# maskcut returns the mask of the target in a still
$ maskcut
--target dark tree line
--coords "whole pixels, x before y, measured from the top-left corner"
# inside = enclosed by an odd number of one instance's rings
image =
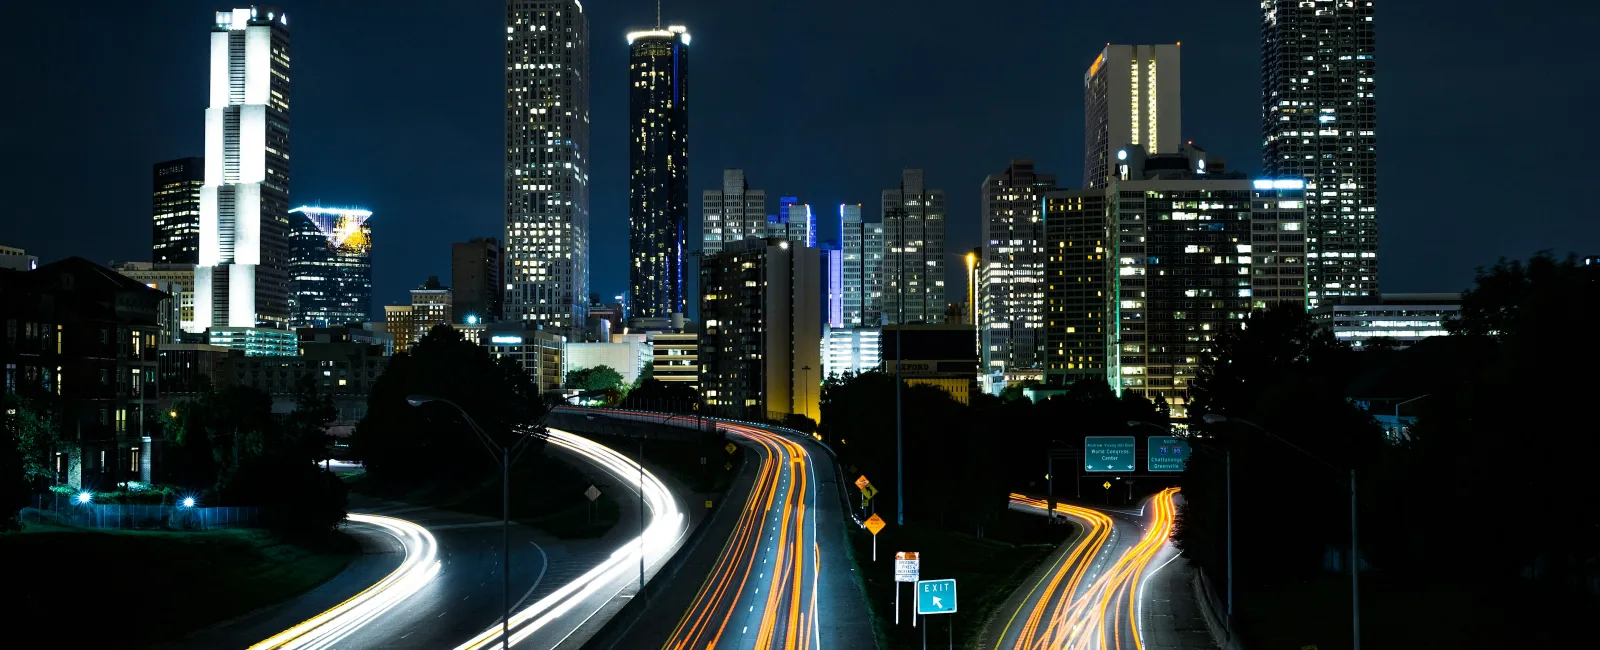
[[[1035,404],[1015,393],[1010,400],[975,393],[967,406],[933,386],[907,386],[903,389],[905,498],[907,520],[937,525],[982,536],[1006,508],[1010,491],[1044,492],[1048,452],[1081,445],[1083,435],[1128,435],[1130,420],[1165,424],[1166,409],[1130,393],[1118,398],[1104,381],[1084,381],[1073,384],[1066,392]],[[896,444],[895,377],[889,373],[871,372],[829,378],[823,386],[821,429],[838,452],[843,463],[868,476],[880,492],[878,510],[881,514],[894,511],[896,500]],[[1071,460],[1056,461],[1056,495],[1073,494]]]
[[[1455,336],[1431,338],[1398,352],[1386,344],[1358,353],[1317,328],[1300,309],[1278,309],[1252,314],[1242,330],[1223,333],[1192,388],[1191,416],[1201,449],[1190,462],[1177,533],[1178,544],[1222,586],[1224,567],[1223,449],[1232,452],[1236,598],[1243,602],[1334,568],[1348,568],[1349,514],[1348,469],[1357,472],[1363,568],[1400,579],[1436,584],[1468,581],[1473,586],[1517,583],[1542,585],[1557,593],[1589,592],[1600,575],[1600,508],[1594,508],[1587,478],[1593,472],[1582,450],[1595,446],[1597,431],[1578,402],[1561,395],[1580,389],[1600,358],[1593,336],[1593,306],[1600,297],[1600,269],[1541,254],[1526,262],[1505,261],[1480,271],[1475,286],[1464,294],[1460,319],[1449,326]],[[1352,396],[1412,400],[1405,411],[1418,417],[1408,436],[1391,440]],[[1205,412],[1250,420],[1334,467],[1330,468],[1238,422],[1198,423]],[[1538,522],[1536,535],[1515,522]]]
[[[485,348],[468,341],[456,329],[439,324],[406,352],[397,353],[372,387],[367,412],[353,435],[352,450],[373,478],[393,488],[415,488],[428,484],[461,486],[480,481],[491,468],[484,447],[459,411],[443,403],[427,403],[416,408],[407,402],[408,396],[423,395],[446,399],[465,410],[497,446],[509,447],[518,435],[514,427],[536,421],[544,414],[544,404],[533,381],[514,359],[493,359]]]

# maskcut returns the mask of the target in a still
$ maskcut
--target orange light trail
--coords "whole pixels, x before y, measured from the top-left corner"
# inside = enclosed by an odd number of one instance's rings
[[[1099,511],[1058,502],[1056,510],[1084,526],[1085,531],[1069,552],[1057,560],[1033,588],[1007,624],[994,648],[999,650],[1019,616],[1023,619],[1012,650],[1089,650],[1102,648],[1144,650],[1137,618],[1141,576],[1170,537],[1175,514],[1173,496],[1180,488],[1167,488],[1152,498],[1153,518],[1141,539],[1078,593],[1084,579],[1114,529],[1112,519]],[[1046,501],[1015,494],[1010,497],[1015,506],[1046,509]]]
[[[673,650],[717,647],[727,635],[736,640],[754,632],[756,650],[781,647],[787,650],[810,648],[819,623],[816,614],[816,576],[820,569],[820,552],[814,540],[806,541],[808,489],[813,491],[808,454],[802,445],[778,433],[726,422],[717,423],[724,432],[754,444],[761,456],[761,466],[731,535],[696,596],[662,647]],[[750,609],[740,610],[740,599],[753,582],[759,599],[760,622],[741,630],[734,618]],[[769,514],[778,509],[778,529],[770,533],[771,571],[761,572],[762,536]],[[808,567],[814,572],[808,584],[803,573]]]

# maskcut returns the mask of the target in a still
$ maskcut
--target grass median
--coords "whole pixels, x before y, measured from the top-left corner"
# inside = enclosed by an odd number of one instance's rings
[[[877,561],[873,561],[872,536],[864,530],[846,530],[879,634],[879,648],[921,648],[923,631],[942,642],[948,634],[953,637],[955,647],[977,647],[986,620],[1071,530],[1071,526],[1046,527],[1045,518],[1007,511],[984,538],[934,526],[911,524],[902,528],[891,525],[881,531],[877,540]],[[917,551],[920,555],[920,576],[923,580],[953,578],[957,580],[958,614],[927,617],[928,629],[911,628],[910,616],[914,610],[912,587],[900,586],[900,626],[895,625],[895,588],[892,563],[896,551]]]
[[[44,642],[55,639],[70,647],[136,647],[178,639],[188,633],[298,595],[340,573],[359,551],[353,540],[341,533],[320,544],[291,543],[261,530],[230,530],[179,532],[87,530],[32,523],[23,532],[0,535],[0,572],[14,598],[8,607],[17,624],[10,633]]]

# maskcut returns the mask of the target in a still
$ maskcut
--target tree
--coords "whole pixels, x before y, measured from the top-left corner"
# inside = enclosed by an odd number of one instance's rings
[[[521,366],[509,359],[494,359],[480,346],[465,340],[456,329],[439,324],[408,351],[394,355],[384,374],[375,382],[369,396],[367,413],[352,436],[352,450],[373,478],[403,489],[433,483],[458,486],[481,479],[488,463],[477,436],[458,411],[446,404],[428,403],[415,408],[406,401],[409,395],[427,395],[448,399],[466,411],[497,445],[509,447],[519,434],[513,428],[536,421],[545,411],[536,387]]]
[[[30,484],[42,481],[49,482],[56,477],[51,455],[59,446],[60,442],[49,413],[36,402],[14,393],[6,393],[0,404],[0,412],[6,419],[6,426],[15,446],[15,452],[21,465],[22,480]]]
[[[566,377],[566,387],[589,391],[606,391],[620,388],[623,384],[623,378],[620,372],[607,365],[600,365],[588,368],[569,370]]]
[[[21,529],[20,510],[27,506],[30,491],[27,479],[26,463],[19,449],[19,438],[15,421],[17,417],[10,407],[12,395],[8,393],[6,411],[0,411],[0,417],[4,418],[5,430],[0,432],[0,532],[7,532]]]

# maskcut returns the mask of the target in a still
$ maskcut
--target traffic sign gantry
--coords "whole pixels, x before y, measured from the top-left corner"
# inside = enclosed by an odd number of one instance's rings
[[[942,579],[938,580],[925,580],[916,582],[917,598],[917,613],[922,615],[943,614],[952,614],[957,612],[957,603],[956,580],[952,579]]]
[[[1135,468],[1136,445],[1134,436],[1085,436],[1084,471],[1093,472],[1132,472]]]
[[[1151,472],[1181,472],[1185,471],[1187,457],[1193,452],[1185,440],[1171,436],[1149,436],[1147,452],[1147,470]]]

